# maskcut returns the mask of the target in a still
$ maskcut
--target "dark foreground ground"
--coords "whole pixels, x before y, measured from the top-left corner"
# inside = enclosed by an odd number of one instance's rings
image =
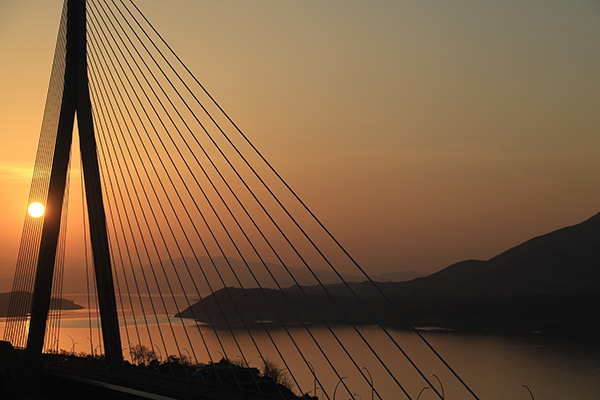
[[[43,354],[43,364],[35,368],[25,367],[24,352],[15,349],[7,342],[0,342],[0,399],[15,400],[60,399],[84,399],[88,400],[103,399],[144,399],[167,400],[171,399],[224,400],[263,400],[274,399],[295,400],[300,399],[317,400],[311,396],[298,397],[283,384],[278,384],[277,380],[255,368],[243,367],[225,360],[216,363],[197,365],[185,364],[176,359],[161,363],[155,360],[135,365],[126,362],[118,368],[108,368],[102,359],[88,357],[84,358],[66,354]]]

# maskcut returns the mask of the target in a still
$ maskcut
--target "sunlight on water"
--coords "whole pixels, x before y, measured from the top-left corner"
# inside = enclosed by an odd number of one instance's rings
[[[573,399],[596,400],[600,392],[600,346],[581,343],[551,340],[539,335],[524,337],[507,337],[491,335],[460,334],[444,331],[426,330],[424,334],[432,344],[450,363],[480,398],[489,400],[518,399],[528,400],[530,396],[521,385],[527,385],[538,399],[554,400]],[[148,297],[144,303],[147,317],[142,316],[141,304],[134,306],[134,310],[125,308],[125,318],[120,318],[122,340],[126,357],[128,353],[128,338],[132,346],[140,342],[155,349],[158,358],[163,359],[169,354],[182,354],[200,362],[217,361],[224,355],[233,360],[243,361],[229,330],[220,328],[217,332],[224,344],[224,349],[220,348],[212,327],[205,325],[196,326],[194,321],[168,317],[164,313],[157,317],[150,317],[152,306]],[[318,350],[305,330],[300,327],[291,327],[290,331],[301,349],[314,367],[319,382],[316,382],[283,329],[273,329],[271,333],[303,393],[313,392],[315,385],[320,398],[324,398],[320,387],[324,387],[330,397],[339,380],[327,366],[327,362]],[[90,332],[89,309],[63,312],[59,345],[63,350],[88,353],[101,351],[96,320],[92,319]],[[441,379],[447,399],[469,398],[465,390],[422,345],[414,334],[400,331],[391,331],[398,342],[428,375],[434,374]],[[351,328],[337,326],[335,330],[343,342],[357,355],[356,360],[360,367],[365,367],[373,376],[377,392],[385,399],[402,398],[398,388]],[[357,399],[371,399],[371,390],[353,365],[339,348],[326,328],[312,327],[312,332],[340,373]],[[386,361],[397,379],[414,399],[426,384],[400,356]],[[379,355],[396,354],[391,344],[384,339],[384,334],[374,327],[364,327],[360,330]],[[286,368],[264,330],[258,329],[252,332],[263,356]],[[260,356],[246,332],[235,330],[234,334],[244,352],[245,360],[252,366],[261,366]],[[87,305],[87,296],[64,296],[73,299],[79,304]],[[437,398],[431,390],[424,390],[421,400]],[[349,397],[341,385],[336,397],[345,399]],[[189,334],[190,342],[184,340],[183,323]],[[202,344],[202,336],[209,346],[210,357]],[[158,332],[159,325],[164,333],[162,341]],[[171,328],[176,333],[177,343],[170,333]],[[5,320],[1,320],[0,325],[3,332]],[[148,340],[148,332],[152,337],[152,344]]]

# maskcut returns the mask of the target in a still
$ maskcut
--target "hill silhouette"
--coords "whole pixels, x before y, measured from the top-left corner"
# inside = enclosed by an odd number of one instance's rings
[[[397,284],[382,284],[388,294],[394,296],[398,295],[455,297],[509,297],[531,295],[597,294],[600,284],[600,213],[577,225],[567,227],[533,238],[502,253],[486,261],[474,260],[461,261],[428,276]]]
[[[565,333],[569,330],[591,332],[600,331],[600,322],[597,315],[600,298],[600,213],[584,222],[533,238],[486,261],[468,260],[453,264],[431,275],[404,282],[377,284],[387,296],[416,326],[433,326],[464,330],[495,331],[522,331],[541,330],[547,332]],[[312,323],[322,323],[319,315],[301,293],[297,286],[285,289],[287,297],[295,307],[290,306],[279,291],[268,291],[264,294],[252,289],[247,293],[257,306],[261,320],[275,320],[276,316],[268,305],[267,298],[275,305],[286,323],[298,322],[293,308],[299,309],[303,320]],[[349,284],[378,319],[389,326],[404,327],[403,321],[381,297],[369,282]],[[327,285],[328,290],[353,322],[359,324],[372,324],[374,320],[360,303],[354,299],[351,292],[342,284]],[[315,286],[303,287],[321,314],[331,323],[348,323],[346,319],[322,288]],[[223,290],[193,306],[194,310],[182,311],[183,316],[205,320],[204,305],[212,315],[217,300],[231,312],[227,319],[237,320],[231,304]],[[235,290],[233,296],[235,303],[240,302],[242,312],[250,322],[256,319],[240,291]]]

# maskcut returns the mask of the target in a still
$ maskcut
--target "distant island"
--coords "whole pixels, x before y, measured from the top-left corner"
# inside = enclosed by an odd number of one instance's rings
[[[32,296],[31,292],[14,292],[0,293],[0,317],[7,317],[11,294],[15,293],[17,295],[22,296],[23,298]],[[74,301],[62,298],[59,299],[53,298],[50,304],[51,309],[73,310],[82,309],[84,308],[80,305],[76,304]]]
[[[451,265],[433,274],[404,282],[381,282],[377,284],[395,306],[417,327],[438,327],[461,331],[500,332],[541,332],[559,334],[588,334],[600,332],[600,318],[597,311],[600,307],[600,213],[584,222],[533,238],[486,261],[468,260]],[[355,324],[373,324],[374,320],[343,284],[325,285],[331,296],[318,286],[292,286],[281,291],[272,289],[249,289],[245,292],[238,288],[222,289],[189,307],[177,315],[217,324],[225,322],[217,306],[218,301],[229,323],[256,323],[260,321],[281,321],[288,324],[297,324],[300,320],[313,324],[322,324],[324,319],[333,324],[349,324],[347,317]],[[369,282],[348,284],[379,321],[386,325],[398,328],[408,327],[393,309]],[[344,312],[340,312],[331,297],[339,304]],[[249,303],[248,297],[257,310],[258,316]],[[302,292],[309,293],[310,303]]]

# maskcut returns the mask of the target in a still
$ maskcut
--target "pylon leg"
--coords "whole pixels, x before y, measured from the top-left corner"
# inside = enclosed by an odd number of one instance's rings
[[[106,226],[106,221],[97,155],[87,73],[86,32],[86,0],[67,0],[67,43],[65,81],[55,149],[37,266],[27,347],[28,358],[30,362],[40,362],[50,302],[52,283],[66,181],[75,111],[77,115],[81,152],[90,226],[90,236],[94,261],[98,299],[106,359],[109,365],[116,367],[121,365],[123,360],[114,288]]]

